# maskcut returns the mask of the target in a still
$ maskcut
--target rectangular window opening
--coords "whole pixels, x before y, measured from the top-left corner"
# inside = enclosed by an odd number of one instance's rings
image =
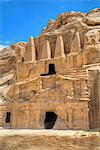
[[[6,121],[5,119],[6,123],[10,123],[11,116],[11,112],[7,112],[6,115]]]
[[[49,75],[56,74],[55,67],[55,65],[53,64],[49,64]]]

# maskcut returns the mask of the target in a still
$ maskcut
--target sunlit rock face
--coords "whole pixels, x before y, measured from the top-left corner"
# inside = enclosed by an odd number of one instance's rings
[[[93,63],[98,62],[100,61],[100,29],[92,29],[88,31],[85,35],[84,47],[83,56],[83,63],[85,64],[89,64]]]
[[[84,22],[88,25],[94,26],[99,25],[100,25],[100,9],[93,9],[95,10],[91,10],[90,12],[85,15],[85,18],[83,18],[83,22]]]
[[[73,12],[60,14],[55,21],[50,20],[47,26],[43,31],[38,37],[34,39],[30,37],[27,43],[21,42],[14,44],[7,48],[3,49],[0,53],[0,126],[7,128],[18,128],[41,129],[66,129],[64,130],[73,129],[83,129],[98,128],[100,124],[100,59],[100,9],[95,9],[86,14],[83,14],[79,12]]]

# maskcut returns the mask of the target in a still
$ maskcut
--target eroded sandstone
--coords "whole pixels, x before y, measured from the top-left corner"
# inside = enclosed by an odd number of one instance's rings
[[[56,129],[83,129],[85,130],[93,128],[100,128],[100,26],[99,21],[100,17],[100,9],[95,9],[86,14],[78,13],[74,12],[61,14],[57,17],[56,21],[49,21],[49,23],[42,33],[38,37],[34,39],[31,36],[26,44],[22,42],[14,44],[9,48],[4,49],[0,55],[0,100],[0,126],[7,128],[15,128],[24,129],[22,128],[37,129],[51,128]]]

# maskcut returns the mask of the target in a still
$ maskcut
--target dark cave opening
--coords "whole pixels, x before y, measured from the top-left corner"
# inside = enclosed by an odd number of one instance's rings
[[[45,122],[44,120],[45,128],[46,129],[52,129],[56,121],[57,117],[57,115],[53,112],[46,112],[45,117]]]

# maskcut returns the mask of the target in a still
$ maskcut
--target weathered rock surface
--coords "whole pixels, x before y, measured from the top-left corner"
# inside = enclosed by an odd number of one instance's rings
[[[92,10],[88,13],[86,15],[83,19],[83,23],[84,22],[88,25],[93,25],[91,26],[95,25],[93,26],[98,25],[100,25],[100,12],[99,14],[100,10],[100,9],[96,9]]]
[[[72,23],[73,25],[73,22],[80,20],[81,21],[84,16],[85,15],[80,12],[68,12],[70,13],[65,13],[61,14],[57,17],[55,22],[51,20],[49,21],[47,27],[43,30],[43,34],[47,32],[51,32],[55,30],[55,29],[59,29],[61,26]]]
[[[15,53],[16,49],[20,48],[18,47],[23,47],[21,48],[25,47],[25,44],[27,43],[23,42],[18,42],[20,43],[16,43],[8,47],[4,48],[1,50],[0,51],[0,76],[6,73],[7,73],[12,70],[16,70],[16,57]]]
[[[100,126],[100,59],[100,25],[99,21],[100,17],[100,9],[95,9],[86,14],[74,12],[60,14],[55,21],[50,20],[47,26],[43,31],[38,37],[34,39],[30,37],[28,43],[21,42],[14,44],[7,48],[3,49],[0,53],[0,126],[7,128],[20,128],[44,129],[48,125],[47,116],[46,116],[49,112],[55,116],[56,116],[56,121],[52,129],[85,129],[96,128]]]
[[[0,50],[0,100],[2,101],[0,101],[2,104],[5,103],[4,91],[8,88],[9,88],[10,85],[13,84],[14,76],[16,69],[16,56],[15,52],[17,48],[18,49],[20,47],[25,47],[26,42],[25,44],[25,42],[21,42],[13,44],[11,46],[4,48]]]

